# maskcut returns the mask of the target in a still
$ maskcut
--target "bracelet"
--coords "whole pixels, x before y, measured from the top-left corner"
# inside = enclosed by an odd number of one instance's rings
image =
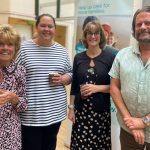
[[[75,108],[74,105],[68,105],[68,109],[74,109]]]
[[[142,119],[143,123],[147,126],[150,126],[150,120],[148,116],[144,116]]]

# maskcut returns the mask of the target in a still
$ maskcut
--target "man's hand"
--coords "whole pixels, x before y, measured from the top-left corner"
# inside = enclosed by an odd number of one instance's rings
[[[133,129],[144,129],[146,126],[142,120],[142,118],[128,117],[129,118],[124,118],[124,122],[127,127],[132,130]]]
[[[130,131],[132,132],[132,133],[136,142],[139,144],[143,145],[144,143],[145,137],[143,129],[135,129]]]

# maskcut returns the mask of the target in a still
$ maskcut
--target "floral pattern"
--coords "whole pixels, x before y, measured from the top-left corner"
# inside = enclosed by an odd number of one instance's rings
[[[26,72],[24,67],[16,64],[17,63],[13,62],[7,67],[3,67],[1,70],[1,71],[3,74],[3,80],[1,80],[0,85],[0,89],[3,89],[11,91],[16,93],[19,97],[19,102],[16,106],[12,106],[12,104],[10,103],[5,104],[4,106],[0,106],[0,149],[3,150],[21,150],[21,123],[20,119],[19,112],[25,111],[27,107],[27,102],[25,92],[25,87],[26,81],[25,74]]]

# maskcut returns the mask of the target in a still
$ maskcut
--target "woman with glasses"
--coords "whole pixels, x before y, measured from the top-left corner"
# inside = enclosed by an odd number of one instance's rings
[[[68,106],[69,110],[68,118],[73,122],[72,134],[71,139],[71,150],[75,150],[79,149],[84,150],[91,150],[95,149],[100,150],[100,149],[111,150],[111,131],[110,126],[111,128],[110,104],[110,97],[109,90],[110,78],[108,73],[112,65],[114,59],[114,55],[109,51],[105,51],[103,50],[106,43],[105,35],[101,25],[98,20],[87,23],[84,29],[83,34],[83,39],[86,49],[87,50],[76,55],[74,59],[73,70],[73,79],[71,89],[70,105]]]

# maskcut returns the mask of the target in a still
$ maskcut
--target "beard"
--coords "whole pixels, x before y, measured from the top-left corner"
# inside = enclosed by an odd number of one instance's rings
[[[145,44],[143,43],[148,44],[149,43],[150,45],[150,39],[144,38],[146,39],[141,38],[140,40],[140,37],[137,41],[140,43],[141,43]]]
[[[141,33],[136,33],[135,35],[135,39],[140,43],[144,43],[142,44],[146,43],[144,44],[149,43],[150,45],[150,31],[144,31]]]

